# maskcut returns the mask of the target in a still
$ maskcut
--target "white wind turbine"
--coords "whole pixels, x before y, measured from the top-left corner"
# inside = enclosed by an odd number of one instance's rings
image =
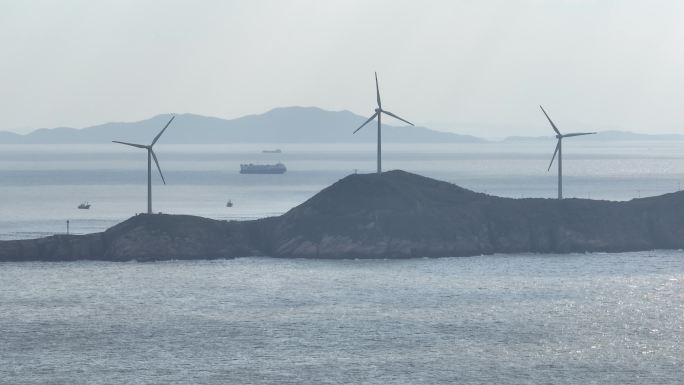
[[[596,134],[596,132],[578,133],[561,134],[560,132],[548,115],[541,105],[540,106],[542,111],[548,120],[556,134],[557,141],[557,145],[547,171],[549,171],[557,154],[558,154],[558,199],[563,199],[562,190],[562,139],[568,137],[580,136],[585,135]]]
[[[352,133],[356,134],[355,133],[357,132],[367,124],[377,117],[377,173],[382,173],[381,160],[381,114],[385,114],[395,118],[404,122],[414,127],[414,124],[388,111],[382,109],[379,89],[377,75],[376,71],[375,76],[377,99],[377,103],[378,105],[373,115]]]
[[[175,116],[172,116],[171,118],[161,131],[159,132],[150,145],[146,145],[117,141],[112,142],[145,149],[146,149],[148,157],[148,183],[147,187],[148,192],[147,197],[147,213],[152,215],[152,199],[151,176],[151,162],[152,158],[153,158],[163,182],[165,185],[165,181],[160,167],[156,156],[153,150],[153,146],[158,140],[173,120],[174,120]]]

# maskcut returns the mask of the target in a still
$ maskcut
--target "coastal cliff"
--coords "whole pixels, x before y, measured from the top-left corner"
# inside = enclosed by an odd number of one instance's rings
[[[202,259],[262,256],[297,258],[392,258],[470,256],[483,254],[533,252],[539,253],[610,252],[684,248],[684,192],[622,202],[601,201],[581,199],[515,199],[496,197],[467,190],[452,184],[401,171],[392,171],[381,174],[363,174],[347,176],[281,216],[249,221],[220,221],[184,215],[137,215],[103,232],[85,235],[57,235],[40,239],[0,241],[0,261],[137,260]]]

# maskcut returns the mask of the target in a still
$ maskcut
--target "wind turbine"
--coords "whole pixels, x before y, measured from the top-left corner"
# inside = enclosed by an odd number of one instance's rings
[[[172,116],[171,118],[161,131],[155,137],[150,145],[146,145],[117,141],[112,142],[139,148],[147,149],[148,161],[148,168],[147,201],[147,213],[152,215],[152,199],[151,176],[151,162],[152,158],[153,158],[163,182],[165,184],[164,178],[156,156],[153,150],[153,146],[158,140],[173,120],[174,120],[175,116]]]
[[[555,150],[547,171],[549,171],[557,154],[558,154],[558,199],[563,199],[562,192],[562,139],[568,137],[580,136],[585,135],[596,134],[596,132],[578,133],[561,134],[560,132],[548,115],[541,105],[540,106],[542,111],[551,125],[551,126],[556,133],[557,143]]]
[[[355,133],[357,132],[367,124],[377,117],[377,173],[382,173],[381,162],[381,116],[383,113],[390,116],[409,124],[409,125],[414,126],[414,124],[388,111],[382,109],[379,89],[377,76],[377,72],[375,72],[376,91],[377,97],[377,107],[374,114],[366,121],[352,133],[356,134]]]

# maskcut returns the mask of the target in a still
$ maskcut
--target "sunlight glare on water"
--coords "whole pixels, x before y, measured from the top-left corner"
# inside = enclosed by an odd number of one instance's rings
[[[684,357],[684,255],[681,251],[643,253],[575,255],[520,255],[438,259],[337,261],[246,258],[231,260],[147,263],[0,263],[0,328],[3,332],[0,347],[0,383],[17,384],[201,383],[206,384],[247,383],[335,384],[340,383],[394,384],[481,383],[519,384],[532,383],[577,384],[680,384]]]

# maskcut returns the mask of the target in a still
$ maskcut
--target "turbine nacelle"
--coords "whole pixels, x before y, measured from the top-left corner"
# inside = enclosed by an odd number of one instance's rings
[[[563,138],[570,137],[586,135],[595,134],[597,132],[573,133],[565,134],[561,134],[561,133],[540,104],[540,108],[546,117],[556,134],[557,144],[554,151],[552,158],[547,169],[549,171],[558,154],[558,199],[562,199],[562,164],[561,143]]]
[[[377,108],[374,109],[374,114],[369,118],[352,133],[354,134],[366,125],[377,117],[378,119],[378,124],[377,161],[377,172],[381,174],[381,114],[388,115],[406,123],[412,126],[414,124],[388,111],[382,109],[381,99],[380,95],[377,74],[375,72],[376,94]]]
[[[153,150],[154,145],[165,131],[170,124],[174,120],[175,116],[172,116],[171,118],[159,133],[155,137],[151,143],[152,144],[146,145],[133,143],[118,141],[112,141],[112,142],[134,147],[139,148],[146,149],[148,153],[148,214],[152,214],[151,193],[151,160],[153,160],[156,165],[163,183],[166,184],[166,183],[157,158]]]
[[[406,123],[414,127],[414,124],[388,111],[382,109],[378,82],[377,77],[377,73],[375,73],[376,88],[376,92],[378,107],[374,109],[374,114],[369,118],[360,126],[356,129],[353,133],[357,132],[367,124],[377,117],[378,117],[382,114],[388,115]]]

